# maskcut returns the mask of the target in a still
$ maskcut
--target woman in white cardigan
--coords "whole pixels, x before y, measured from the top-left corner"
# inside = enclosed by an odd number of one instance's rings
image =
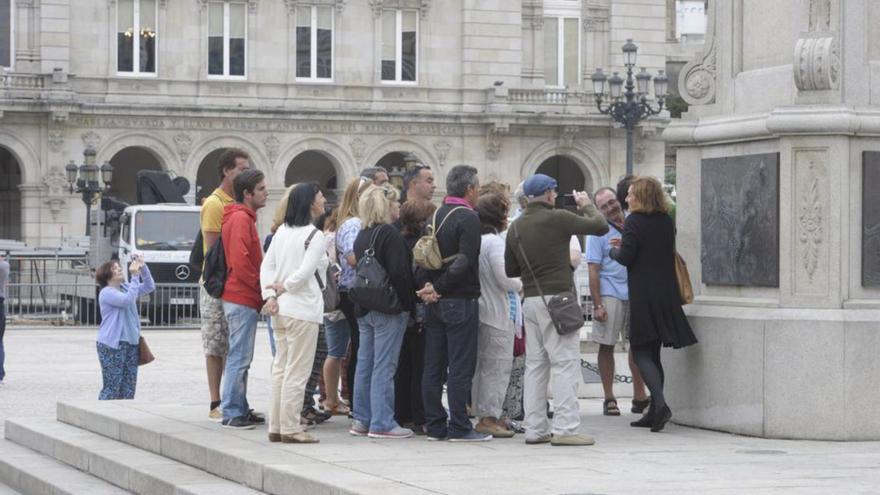
[[[316,183],[301,183],[290,193],[284,222],[276,231],[261,265],[260,277],[263,298],[267,300],[264,312],[272,315],[276,348],[271,375],[272,388],[268,432],[270,442],[299,443],[318,443],[317,439],[305,431],[300,420],[306,385],[313,366],[320,324],[323,318],[324,307],[321,287],[326,285],[326,271],[329,261],[324,248],[325,244],[324,234],[311,223],[324,212],[325,199]]]
[[[520,278],[508,278],[505,273],[504,260],[505,240],[500,234],[506,229],[509,200],[497,193],[488,193],[479,198],[476,207],[482,226],[479,272],[481,295],[479,299],[479,321],[477,359],[472,388],[473,414],[480,419],[474,430],[500,438],[513,437],[513,433],[500,418],[512,368],[512,358],[515,333],[516,307],[515,299],[522,288]]]

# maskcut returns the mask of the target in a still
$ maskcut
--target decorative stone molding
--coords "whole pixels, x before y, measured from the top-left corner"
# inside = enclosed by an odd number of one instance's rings
[[[274,162],[278,157],[281,143],[279,139],[274,135],[269,135],[263,139],[263,143],[265,150],[266,155],[270,162]]]
[[[369,0],[369,3],[373,11],[374,16],[377,18],[381,17],[383,10],[390,9],[410,9],[419,10],[421,19],[425,19],[433,1],[431,0]]]
[[[94,148],[98,147],[102,139],[100,135],[93,131],[88,131],[81,134],[81,140],[85,146],[90,146]]]
[[[522,6],[522,26],[527,26],[533,30],[543,30],[543,0],[524,0]]]
[[[61,151],[63,147],[64,141],[64,132],[60,130],[49,130],[48,141],[50,151],[57,153]]]
[[[810,0],[809,11],[809,31],[831,31],[831,0]]]
[[[560,141],[563,148],[572,148],[576,139],[581,129],[577,126],[562,126],[560,130]]]
[[[795,289],[798,294],[823,293],[826,282],[823,270],[825,259],[826,216],[826,204],[828,193],[828,172],[825,164],[828,159],[827,150],[805,149],[794,151],[796,210],[796,254],[795,259],[797,264]]]
[[[701,105],[715,103],[717,81],[717,46],[715,38],[716,8],[717,2],[709,2],[709,7],[705,47],[703,52],[694,60],[688,63],[682,68],[678,82],[680,95],[689,105]]]
[[[257,9],[257,5],[259,0],[246,0],[247,5],[250,12],[254,13]],[[200,10],[204,11],[207,9],[207,5],[209,2],[209,0],[196,0],[199,6]],[[165,1],[161,0],[159,1]]]
[[[437,141],[433,146],[437,154],[438,160],[441,167],[444,167],[450,150],[452,146],[449,142],[445,141]]]
[[[192,136],[186,133],[180,133],[175,135],[173,139],[175,144],[176,151],[180,158],[182,163],[185,163],[191,151],[193,143],[193,139]]]
[[[366,147],[367,149],[367,143],[360,138],[353,138],[349,143],[352,153],[352,155],[358,165],[362,164],[365,157]]]
[[[509,133],[509,126],[506,124],[492,124],[487,131],[486,144],[486,155],[489,160],[495,161],[498,157],[502,148],[502,142],[501,137]]]
[[[812,33],[797,40],[795,48],[794,75],[797,88],[801,91],[823,90],[836,89],[839,83],[840,67],[840,45],[837,36],[827,34]]]
[[[607,6],[584,2],[582,14],[583,21],[582,26],[584,32],[604,32],[609,30],[610,8]]]
[[[69,191],[65,173],[59,167],[52,167],[44,177],[42,182],[46,189],[46,197],[43,202],[49,208],[53,221],[57,219],[58,213],[65,208]]]
[[[296,7],[305,6],[330,6],[335,8],[338,13],[341,13],[344,9],[347,0],[285,0],[285,3],[291,13],[295,12]]]

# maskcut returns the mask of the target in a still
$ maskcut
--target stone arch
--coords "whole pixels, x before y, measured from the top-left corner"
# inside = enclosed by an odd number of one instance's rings
[[[337,188],[343,188],[346,183],[359,172],[351,155],[339,144],[331,140],[320,137],[307,137],[295,141],[289,145],[280,153],[273,179],[274,185],[280,186],[285,184],[287,169],[296,157],[307,151],[319,152],[327,158],[334,167],[337,177]]]
[[[20,188],[23,182],[23,167],[19,160],[13,152],[4,146],[0,146],[0,239],[7,239],[22,240],[23,231],[22,218],[22,192]]]
[[[553,156],[563,156],[573,161],[580,169],[584,176],[593,184],[594,188],[609,184],[610,179],[607,164],[589,147],[581,143],[577,143],[570,147],[560,146],[557,140],[550,140],[537,147],[527,156],[520,169],[522,177],[527,177],[535,173],[540,165]]]
[[[31,145],[13,133],[5,129],[0,129],[0,146],[7,149],[18,162],[21,173],[21,178],[22,184],[27,184],[39,181],[41,176],[40,161],[37,154]],[[59,167],[63,170],[64,163]]]
[[[381,143],[373,148],[366,156],[368,157],[362,162],[362,168],[375,166],[378,161],[386,155],[393,152],[411,152],[415,154],[422,163],[431,167],[434,172],[435,177],[444,176],[439,166],[439,162],[427,147],[415,141],[408,139],[393,139]]]
[[[129,204],[137,204],[137,174],[142,170],[160,171],[165,170],[160,157],[150,149],[142,146],[127,146],[111,156],[108,161],[114,166],[113,181],[107,195]]]
[[[274,177],[275,167],[262,150],[258,143],[242,135],[216,134],[202,140],[192,148],[185,165],[186,176],[194,183],[198,172],[199,167],[205,157],[211,152],[220,148],[238,148],[244,150],[250,155],[253,166],[264,172],[267,177]]]
[[[115,136],[98,147],[96,159],[98,165],[108,162],[118,153],[127,148],[135,147],[145,149],[155,156],[163,170],[172,171],[179,175],[186,175],[181,163],[171,147],[151,134],[140,132],[132,132]]]

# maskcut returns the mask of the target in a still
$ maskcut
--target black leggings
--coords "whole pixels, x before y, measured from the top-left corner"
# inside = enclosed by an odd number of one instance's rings
[[[661,345],[659,339],[645,344],[633,345],[631,347],[633,357],[641,375],[651,394],[651,408],[656,411],[663,408],[666,404],[663,389],[665,378],[660,356]]]
[[[338,309],[341,310],[350,326],[350,353],[347,368],[347,376],[345,377],[350,395],[350,404],[354,406],[354,394],[355,396],[354,382],[357,364],[357,357],[359,346],[359,333],[357,319],[355,315],[355,309],[354,304],[350,299],[347,291],[340,291],[340,300]]]

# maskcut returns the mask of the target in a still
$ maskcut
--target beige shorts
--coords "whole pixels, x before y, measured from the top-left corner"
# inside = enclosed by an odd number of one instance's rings
[[[229,347],[229,333],[221,299],[215,298],[208,294],[204,287],[200,283],[200,298],[201,332],[204,354],[209,356],[226,357]]]
[[[590,340],[602,345],[615,345],[619,339],[628,339],[630,331],[630,318],[629,301],[623,301],[613,297],[603,296],[602,301],[605,307],[607,315],[607,320],[603,322],[592,320],[592,331],[590,335]]]

